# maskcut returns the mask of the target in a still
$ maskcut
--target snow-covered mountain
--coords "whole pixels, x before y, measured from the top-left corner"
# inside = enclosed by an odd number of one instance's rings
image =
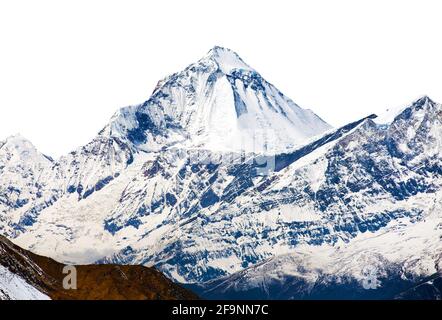
[[[0,147],[0,170],[7,168],[9,179],[0,178],[2,212],[0,232],[14,238],[15,242],[38,253],[73,263],[109,262],[154,265],[176,281],[187,283],[205,283],[203,293],[213,289],[212,284],[230,294],[230,288],[244,288],[245,293],[255,284],[246,275],[259,279],[261,270],[265,270],[265,282],[283,279],[302,271],[306,286],[314,285],[317,275],[337,274],[338,281],[347,278],[355,281],[368,260],[383,270],[402,268],[399,276],[425,277],[439,272],[440,208],[442,178],[442,107],[425,96],[378,123],[375,114],[333,130],[311,111],[300,108],[265,80],[231,50],[215,47],[203,58],[180,72],[160,81],[151,98],[141,105],[121,109],[91,143],[55,161],[42,156],[26,143],[23,149]],[[32,148],[32,157],[42,166],[37,170],[17,168],[16,154],[22,154]],[[11,184],[18,190],[14,199],[7,191]],[[362,251],[369,256],[350,264]],[[292,297],[305,293],[291,290]],[[10,205],[23,198],[20,206]],[[323,261],[313,268],[320,256]],[[405,245],[410,239],[411,251]]]
[[[136,145],[138,149],[152,151],[173,145],[180,148],[196,148],[214,151],[277,153],[301,144],[307,139],[327,131],[331,127],[311,111],[300,108],[243,61],[236,53],[226,48],[214,47],[208,54],[197,62],[190,65],[184,70],[167,77],[159,82],[150,99],[138,106],[121,109],[113,118],[110,124],[103,130],[102,135],[108,135],[120,138]]]
[[[305,245],[315,246],[332,245],[349,242],[363,234],[374,237],[378,231],[390,232],[396,223],[416,224],[439,212],[433,208],[440,201],[441,177],[441,106],[424,96],[400,113],[390,125],[374,123],[372,116],[326,134],[294,152],[275,155],[275,173],[265,176],[257,174],[258,165],[252,161],[215,166],[186,165],[164,154],[149,166],[144,177],[139,177],[127,191],[114,215],[106,221],[106,228],[116,234],[124,234],[129,226],[134,226],[142,236],[139,242],[130,244],[110,260],[134,263],[151,263],[159,266],[171,276],[184,282],[199,282],[212,280],[241,270],[279,254],[289,254],[297,247]],[[434,246],[432,255],[423,254],[424,274],[437,272],[438,248]],[[440,242],[437,216],[432,225],[436,230],[436,234],[422,232],[422,240]],[[186,199],[187,203],[169,203],[167,193],[178,199]],[[135,185],[146,185],[150,180],[156,190],[137,189]],[[154,196],[137,204],[134,195]],[[134,215],[119,214],[130,208]],[[398,259],[408,260],[406,253]],[[409,272],[421,272],[419,267]],[[157,186],[167,186],[162,190]],[[147,224],[155,218],[154,223]]]
[[[180,161],[165,169],[176,177],[175,165],[184,164],[190,157],[200,161],[201,155],[231,156],[235,158],[242,154],[281,152],[302,144],[304,140],[327,131],[331,127],[310,111],[299,107],[266,81],[231,50],[215,47],[204,57],[184,70],[160,81],[151,98],[141,105],[121,109],[91,143],[55,161],[46,158],[35,151],[35,157],[44,158],[45,166],[38,170],[38,174],[26,179],[17,170],[14,184],[18,194],[25,195],[31,184],[38,187],[33,198],[23,196],[18,207],[6,206],[5,211],[10,211],[0,227],[3,233],[16,238],[17,242],[40,253],[71,261],[91,262],[115,252],[116,248],[123,248],[144,235],[124,236],[126,232],[134,233],[133,226],[116,236],[112,229],[118,216],[137,216],[149,202],[138,193],[148,194],[151,200],[158,203],[167,198],[168,202],[180,202],[180,208],[193,201],[194,211],[198,202],[195,196],[182,195],[185,199],[164,191],[169,188],[170,180],[160,186],[147,177],[147,171],[153,172],[160,161]],[[164,218],[174,221],[184,219],[174,210],[144,223],[147,229],[153,228],[152,224]],[[27,149],[36,150],[27,142],[20,144],[24,150],[14,149],[16,153],[28,153]],[[201,184],[201,175],[198,183],[194,180],[187,180],[192,186],[186,193],[196,192],[194,184]],[[5,157],[11,160],[14,153],[5,148]],[[10,160],[12,166],[18,162]]]
[[[20,219],[20,210],[28,206],[34,206],[37,201],[44,197],[47,184],[53,183],[49,176],[53,160],[38,152],[34,146],[27,140],[18,134],[7,138],[6,140],[0,143],[0,221],[1,223],[0,230],[6,229],[6,232],[11,232],[10,226],[10,222]]]

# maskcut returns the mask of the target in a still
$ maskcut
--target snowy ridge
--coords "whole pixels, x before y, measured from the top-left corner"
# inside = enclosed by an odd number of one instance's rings
[[[30,285],[22,278],[12,273],[7,269],[0,265],[0,300],[49,300],[49,297]]]

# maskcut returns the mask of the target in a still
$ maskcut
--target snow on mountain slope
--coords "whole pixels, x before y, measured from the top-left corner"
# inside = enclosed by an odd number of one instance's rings
[[[31,279],[35,279],[35,275],[39,276],[43,274],[41,269],[25,255],[14,249],[14,245],[1,236],[0,237],[0,300],[48,300],[49,298],[43,291],[42,287],[34,283]],[[22,271],[27,270],[27,272]]]
[[[63,197],[76,197],[78,201],[85,199],[95,192],[100,190],[117,176],[133,162],[133,153],[128,146],[115,138],[98,137],[88,144],[55,161],[39,153],[30,142],[18,135],[7,139],[5,143],[0,143],[0,207],[2,214],[0,218],[3,222],[0,227],[3,233],[11,236],[15,236],[33,225],[42,211],[50,207]]]
[[[289,222],[297,219],[301,220],[309,215],[320,216],[319,214],[299,205],[298,211],[304,212],[304,217],[292,218],[287,214],[287,222],[281,215],[277,204],[274,211],[269,212],[272,200],[278,202],[273,193],[268,194],[264,192],[277,178],[290,183],[291,179],[280,173],[262,177],[258,174],[259,164],[251,158],[248,162],[238,158],[231,162],[192,162],[192,159],[221,159],[210,153],[197,156],[185,152],[182,158],[177,158],[175,152],[165,152],[155,161],[146,164],[143,175],[132,181],[112,215],[106,221],[106,229],[123,239],[129,231],[132,237],[140,240],[131,243],[109,261],[122,261],[129,263],[155,265],[172,277],[184,282],[203,281],[239,270],[281,252],[289,252],[293,246],[291,232],[293,226]],[[368,120],[364,120],[345,127],[327,135],[303,148],[276,160],[284,164],[311,153],[322,154],[337,140],[352,132]],[[296,199],[288,199],[280,203],[285,209],[285,203]],[[133,212],[129,216],[124,212]]]
[[[307,139],[328,130],[330,126],[309,110],[302,109],[264,79],[231,50],[215,46],[208,54],[196,63],[189,65],[183,72],[176,73],[159,82],[151,98],[141,105],[122,109],[116,114],[110,124],[104,129],[103,133],[129,140],[144,150],[158,150],[169,144],[184,147],[194,147],[216,151],[237,151],[277,153],[302,143]]]
[[[26,227],[26,231],[21,233],[13,240],[18,244],[38,254],[49,256],[67,263],[86,264],[91,263],[115,251],[120,240],[114,238],[104,227],[104,221],[119,203],[121,196],[128,184],[140,174],[143,163],[148,160],[148,155],[141,161],[135,160],[122,174],[118,175],[97,191],[86,197],[80,197],[78,192],[67,193],[52,205],[40,212],[35,222],[31,225]]]
[[[373,233],[358,234],[350,243],[341,241],[333,245],[325,245],[321,246],[303,245],[295,249],[291,253],[274,257],[267,261],[227,277],[193,287],[197,291],[204,297],[213,299],[222,298],[234,299],[244,297],[251,299],[363,299],[371,298],[382,299],[392,299],[414,287],[429,276],[440,274],[442,265],[442,191],[434,195],[425,218],[417,223],[407,218],[390,221],[386,227]],[[416,204],[426,208],[429,199],[425,194],[408,200],[410,207]],[[407,297],[413,299],[413,294]]]
[[[257,263],[277,254],[287,253],[304,244],[317,246],[351,241],[361,233],[371,234],[387,227],[390,222],[406,219],[416,223],[425,219],[434,195],[442,187],[440,140],[442,136],[441,106],[424,97],[403,111],[389,127],[378,127],[370,117],[333,133],[329,133],[311,144],[291,153],[275,156],[276,172],[267,176],[259,176],[253,163],[238,162],[227,166],[219,165],[212,167],[202,164],[185,165],[165,153],[156,161],[146,166],[144,176],[134,180],[115,212],[106,222],[107,230],[122,238],[129,232],[137,235],[138,241],[133,242],[108,261],[155,264],[172,277],[184,282],[199,282],[211,280]],[[422,195],[430,201],[410,201]],[[122,212],[134,212],[128,216]],[[148,190],[150,183],[154,189]]]
[[[41,254],[50,255],[63,261],[88,263],[108,254],[106,259],[100,261],[136,264],[155,265],[170,277],[182,282],[201,282],[213,280],[242,270],[274,256],[289,253],[300,246],[307,245],[320,246],[352,241],[361,234],[373,234],[388,227],[390,222],[408,219],[412,224],[424,220],[429,208],[425,201],[415,202],[415,197],[422,196],[431,199],[442,183],[440,167],[441,106],[424,97],[407,108],[388,126],[379,126],[369,117],[327,133],[304,146],[274,157],[275,171],[263,176],[260,172],[262,162],[253,154],[237,154],[217,153],[205,150],[189,150],[173,147],[158,153],[139,154],[134,157],[135,161],[119,176],[89,197],[79,199],[76,193],[65,196],[55,204],[42,211],[35,223],[16,237],[15,241]]]
[[[0,300],[49,300],[49,297],[30,285],[24,280],[20,277],[12,273],[7,269],[0,265]]]
[[[193,251],[187,259],[198,260],[199,251],[206,251],[209,243],[215,244],[223,228],[216,218],[225,216],[222,220],[228,220],[231,214],[222,212],[218,215],[215,211],[220,205],[215,202],[222,202],[224,207],[243,191],[238,183],[242,166],[256,165],[253,161],[249,164],[244,164],[243,155],[218,153],[207,151],[192,151],[173,148],[159,153],[151,153],[135,157],[134,161],[122,174],[111,181],[101,190],[86,198],[78,199],[77,193],[68,194],[40,213],[37,220],[14,240],[18,244],[26,247],[39,254],[48,255],[65,262],[74,263],[91,263],[102,257],[121,250],[125,253],[118,259],[113,258],[113,262],[154,265],[168,265],[167,275],[186,282],[200,277],[208,278],[239,270],[244,265],[272,255],[271,248],[265,249],[261,256],[255,256],[252,248],[244,249],[242,244],[233,244],[230,236],[213,248],[214,258],[196,263],[187,271],[174,271],[181,266],[169,266],[168,256],[176,255],[175,259],[187,256],[188,246]],[[333,141],[362,123],[358,122],[326,136],[324,140],[314,146]],[[200,226],[200,217],[207,220],[208,227],[203,231]],[[134,257],[128,249],[140,251]],[[244,184],[245,190],[253,185]],[[239,233],[243,226],[236,227]],[[213,274],[205,270],[214,270]],[[192,275],[196,271],[201,275]],[[215,219],[212,223],[211,213]],[[178,249],[170,250],[171,246]],[[290,247],[285,245],[286,251]]]
[[[12,171],[10,178],[2,171],[0,187],[5,187],[0,203],[5,203],[2,211],[13,211],[13,215],[3,219],[2,227],[8,226],[6,233],[14,237],[35,223],[42,212],[61,199],[78,197],[78,203],[99,191],[125,171],[138,158],[144,159],[147,153],[162,150],[172,146],[189,149],[230,150],[241,152],[269,152],[273,150],[284,150],[326,130],[331,127],[311,112],[299,107],[283,95],[251,68],[235,53],[228,49],[215,47],[202,59],[183,70],[160,81],[151,98],[141,105],[121,109],[93,141],[56,161],[36,159],[35,165],[46,162],[45,167],[37,168],[38,176],[28,174],[25,182],[21,176],[23,169]],[[3,147],[6,169],[9,164],[15,166],[23,160],[11,156],[10,148]],[[18,144],[22,154],[30,153],[36,157],[41,157],[29,143]],[[34,192],[37,196],[17,198],[20,191],[12,189],[26,186],[26,192]]]
[[[34,204],[39,199],[44,197],[46,189],[50,181],[47,179],[53,160],[38,152],[34,146],[27,140],[19,135],[8,137],[4,142],[0,142],[0,211],[2,214],[0,216],[0,231],[6,232],[12,228],[11,224],[18,221],[20,218],[19,211],[25,210]]]

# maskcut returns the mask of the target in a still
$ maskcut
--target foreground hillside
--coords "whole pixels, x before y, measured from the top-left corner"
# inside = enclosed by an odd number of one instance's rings
[[[170,281],[159,272],[154,269],[138,266],[96,265],[77,266],[77,290],[63,290],[63,278],[67,275],[63,274],[63,265],[51,259],[33,254],[16,246],[0,235],[0,299],[38,299],[75,300],[79,299],[84,300],[123,300],[127,299],[134,300],[154,300],[197,299],[194,294]]]

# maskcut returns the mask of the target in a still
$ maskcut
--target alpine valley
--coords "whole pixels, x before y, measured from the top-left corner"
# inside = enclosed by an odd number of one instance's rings
[[[402,108],[379,117],[373,114],[339,128],[333,128],[310,110],[302,108],[284,95],[231,50],[215,46],[201,59],[187,68],[160,81],[149,99],[141,104],[120,109],[90,143],[56,160],[42,154],[21,135],[12,136],[0,143],[0,233],[21,247],[66,264],[125,264],[155,267],[172,280],[193,289],[199,296],[207,298],[252,299],[442,299],[442,106],[425,96]],[[32,291],[30,298],[42,298],[44,294]]]

